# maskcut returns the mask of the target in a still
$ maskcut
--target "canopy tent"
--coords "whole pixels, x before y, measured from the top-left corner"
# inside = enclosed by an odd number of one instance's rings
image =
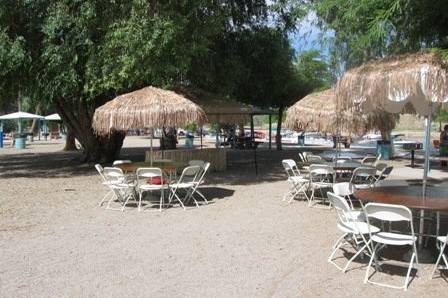
[[[342,111],[338,108],[335,94],[333,89],[328,89],[323,91],[310,94],[306,96],[297,102],[287,110],[286,127],[296,130],[308,130],[335,133],[342,132],[363,134],[372,129],[378,129],[382,131],[391,131],[395,126],[398,118],[390,113],[381,113],[371,112],[367,114],[363,114],[358,111]]]
[[[56,114],[52,114],[44,117],[44,120],[51,121],[62,121],[61,116],[60,118],[59,114],[55,113]]]
[[[202,124],[206,119],[203,109],[189,100],[173,92],[149,86],[126,94],[121,95],[101,106],[95,110],[92,125],[97,134],[106,135],[114,131],[126,131],[132,129],[148,128],[167,127],[177,127],[184,126],[190,123],[195,123]],[[151,152],[152,150],[152,139],[153,137],[151,133]]]
[[[0,116],[0,120],[17,120],[42,119],[45,117],[38,115],[25,112],[19,112],[21,111],[5,115]]]

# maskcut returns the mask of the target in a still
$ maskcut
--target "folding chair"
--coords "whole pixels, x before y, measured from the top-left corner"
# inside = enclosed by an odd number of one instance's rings
[[[316,163],[322,163],[323,160],[321,156],[317,155],[315,155],[307,154],[306,156],[307,162],[311,164]]]
[[[448,238],[448,234],[445,236],[438,236],[437,238],[436,245],[440,252],[436,262],[434,266],[433,273],[432,271],[431,279],[433,278],[436,270],[438,269],[441,259],[443,259],[444,264],[445,266],[444,270],[448,269],[448,262],[446,254],[445,255],[444,251],[446,247]]]
[[[99,174],[102,180],[102,184],[108,187],[108,191],[104,197],[102,199],[99,204],[99,207],[101,207],[105,200],[111,195],[113,195],[113,191],[111,189],[107,184],[108,184],[108,182],[106,178],[103,173],[104,172],[104,168],[99,164],[95,164],[95,168]]]
[[[129,164],[133,162],[130,160],[116,160],[113,162],[113,166],[115,166],[123,164]]]
[[[312,206],[312,204],[316,199],[315,193],[317,189],[320,191],[321,195],[320,199],[324,202],[326,201],[324,194],[323,189],[332,189],[333,185],[336,180],[336,173],[333,167],[328,165],[316,164],[311,164],[309,171],[309,187],[312,191],[311,196],[309,202],[309,206]]]
[[[164,191],[168,189],[168,182],[164,176],[163,171],[159,168],[138,168],[136,172],[137,187],[138,195],[139,193],[138,211],[141,211],[142,199],[144,193],[147,192],[159,191],[160,193],[159,209],[160,213],[164,204]]]
[[[360,221],[365,221],[365,217],[364,212],[362,209],[355,209],[355,208],[353,204],[353,193],[354,189],[353,185],[348,182],[342,182],[338,183],[333,184],[333,193],[338,196],[345,198],[348,203],[349,203],[351,216],[356,219]],[[362,205],[361,201],[355,200],[358,202]]]
[[[367,156],[362,159],[361,163],[365,165],[371,165],[373,166],[377,161],[377,157],[375,156]]]
[[[127,181],[126,177],[121,169],[113,167],[107,167],[103,169],[103,174],[106,179],[106,185],[110,188],[114,195],[108,202],[106,209],[113,210],[119,210],[123,212],[130,199],[133,198],[136,202],[135,191],[135,183],[133,182]],[[119,200],[122,205],[121,209],[111,208],[110,206],[111,202],[115,199]]]
[[[287,194],[285,194],[282,200],[284,201],[289,198],[288,203],[291,203],[297,196],[304,195],[308,203],[310,200],[306,192],[308,188],[309,184],[309,179],[304,178],[300,173],[295,161],[291,159],[286,159],[282,161],[282,164],[289,179],[287,179],[290,184],[290,188]]]
[[[388,166],[385,164],[379,163],[378,165],[377,163],[377,172],[375,176],[376,180],[375,182],[376,184],[383,180],[387,179],[387,178],[393,170],[393,166]],[[385,168],[384,166],[385,165]]]
[[[381,232],[371,233],[370,238],[375,245],[373,247],[373,251],[365,275],[364,283],[370,283],[386,287],[407,290],[408,287],[410,274],[415,260],[418,265],[418,258],[416,244],[417,237],[415,236],[412,217],[412,214],[409,208],[399,205],[373,203],[369,203],[364,207],[368,224],[371,218],[373,218],[380,221],[384,227],[384,223],[405,222],[410,226],[410,234],[400,233],[393,231],[388,231],[382,228]],[[372,264],[375,260],[377,270],[381,264],[379,262],[377,256],[380,250],[386,245],[395,246],[411,246],[412,250],[412,255],[409,264],[404,284],[403,286],[396,286],[388,284],[371,281],[369,274]]]
[[[376,181],[375,174],[376,176],[376,168],[368,167],[359,167],[354,170],[350,180],[350,184],[352,184],[355,189],[364,189],[372,187],[373,185]]]
[[[204,200],[205,204],[208,204],[208,202],[204,195],[200,192],[198,188],[204,183],[204,178],[210,167],[210,162],[205,162],[203,167],[196,177],[196,178],[193,182],[194,185],[189,191],[187,202],[196,194],[198,195]]]
[[[174,198],[177,200],[184,210],[186,209],[182,201],[179,196],[180,189],[186,193],[183,200],[186,200],[192,198],[196,205],[196,207],[199,207],[198,203],[194,197],[189,195],[192,188],[194,188],[196,179],[199,174],[201,170],[200,166],[187,166],[183,171],[179,180],[169,185],[170,189],[170,193],[169,202],[171,203]]]
[[[342,196],[340,196],[328,191],[327,195],[332,205],[337,210],[338,219],[337,228],[343,233],[333,246],[333,250],[327,260],[343,272],[346,272],[351,262],[359,255],[367,249],[370,255],[372,254],[371,239],[367,240],[369,235],[379,232],[381,230],[374,226],[369,226],[369,224],[365,222],[357,220],[353,215],[352,211],[347,202]],[[334,256],[339,249],[341,249],[344,244],[348,244],[356,250],[356,253],[351,257],[343,268],[339,267],[334,261]]]
[[[189,166],[199,166],[203,169],[206,163],[205,161],[201,160],[190,160],[188,163]]]

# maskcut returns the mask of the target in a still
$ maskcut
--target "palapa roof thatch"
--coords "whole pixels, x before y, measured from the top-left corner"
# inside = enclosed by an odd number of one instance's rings
[[[363,114],[358,111],[338,111],[336,98],[333,89],[327,89],[327,90],[310,94],[300,100],[288,109],[285,126],[291,129],[305,131],[303,130],[335,133],[342,132],[351,134],[352,133],[363,134],[370,130],[378,129],[384,131],[390,131],[395,127],[398,117],[391,114],[383,112]]]
[[[106,135],[113,131],[125,131],[131,129],[165,127],[181,127],[191,123],[203,124],[206,119],[203,109],[189,100],[171,91],[161,89],[150,86],[125,94],[119,96],[96,109],[93,119],[93,127],[96,132],[101,135]]]
[[[211,93],[197,88],[181,86],[176,86],[173,90],[177,93],[182,95],[202,107],[206,114],[209,123],[243,124],[249,122],[251,115],[260,111],[260,110],[252,106]]]
[[[431,51],[395,56],[374,61],[347,71],[339,81],[336,90],[336,97],[342,109],[355,109],[367,111],[382,110],[394,113],[414,111],[422,115],[427,115],[435,105],[448,102],[448,64],[441,55]]]

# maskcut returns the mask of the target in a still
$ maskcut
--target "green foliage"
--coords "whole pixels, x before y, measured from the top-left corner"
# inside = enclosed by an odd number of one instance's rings
[[[334,59],[334,67],[340,67],[342,61],[347,64],[342,67],[349,67],[360,64],[372,58],[381,57],[385,55],[414,51],[424,48],[433,47],[448,48],[448,14],[448,1],[441,0],[323,0],[316,1],[312,7],[320,18],[322,27],[334,30],[335,34],[331,48]]]
[[[332,75],[328,63],[324,60],[319,51],[313,50],[305,52],[298,56],[295,65],[296,72],[300,83],[303,87],[306,94],[317,91],[319,91],[330,88],[332,80]]]

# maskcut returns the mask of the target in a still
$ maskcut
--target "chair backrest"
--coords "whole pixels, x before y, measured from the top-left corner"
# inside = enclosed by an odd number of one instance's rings
[[[300,172],[297,166],[295,161],[291,159],[284,159],[283,161],[282,159],[282,164],[289,178],[292,177],[301,175],[300,174]]]
[[[351,178],[350,181],[351,184],[368,184],[370,185],[374,183],[376,179],[375,177],[376,173],[376,168],[370,167],[359,167],[354,170]]]
[[[164,185],[164,176],[162,171],[160,168],[152,167],[149,167],[145,168],[138,168],[136,172],[137,183],[138,185],[145,184],[146,184],[148,180],[150,181],[155,178],[161,179],[160,180],[160,185]]]
[[[95,164],[95,168],[103,180],[107,180],[106,179],[103,173],[104,172],[104,168],[99,164]]]
[[[376,167],[377,173],[380,172],[381,172],[386,168],[387,168],[388,165],[385,163],[377,163],[375,167]]]
[[[353,194],[353,186],[348,182],[340,182],[342,183],[337,183],[333,184],[333,193],[336,195],[343,197],[347,197]]]
[[[318,155],[314,155],[308,154],[306,157],[308,162],[311,163],[316,162],[318,163],[322,161],[322,157]]]
[[[329,165],[319,164],[312,164],[309,169],[310,177],[310,182],[313,181],[322,181],[334,183],[336,180],[336,173],[333,167]]]
[[[363,164],[372,165],[377,161],[377,157],[373,156],[367,156],[363,158],[361,162]]]
[[[181,176],[178,181],[178,183],[187,182],[195,182],[198,175],[200,174],[201,168],[200,166],[187,166],[182,172]]]
[[[125,176],[124,175],[123,171],[119,168],[113,167],[105,167],[103,171],[103,175],[104,175],[106,181],[115,181],[113,182],[120,181],[124,181]]]
[[[365,214],[368,221],[372,218],[384,222],[396,222],[403,221],[408,222],[411,229],[412,236],[414,236],[414,232],[412,214],[410,209],[404,206],[400,205],[387,204],[373,203],[368,203],[364,208]]]
[[[207,172],[210,167],[211,163],[209,162],[205,162],[205,163],[200,174],[198,175],[197,176],[195,182],[197,182],[199,184],[202,182]]]
[[[202,160],[191,160],[188,162],[189,166],[201,166],[199,167],[204,168],[204,166],[206,162]]]
[[[306,158],[304,154],[305,153],[299,152],[298,151],[298,155],[300,162],[304,163],[306,162]]]
[[[130,160],[116,160],[113,162],[113,166],[119,165],[122,164],[129,164],[133,162]]]
[[[352,216],[351,209],[346,200],[346,199],[341,196],[335,194],[331,192],[327,192],[327,196],[332,205],[335,209],[337,212],[339,220],[342,223],[353,222],[357,220]]]

